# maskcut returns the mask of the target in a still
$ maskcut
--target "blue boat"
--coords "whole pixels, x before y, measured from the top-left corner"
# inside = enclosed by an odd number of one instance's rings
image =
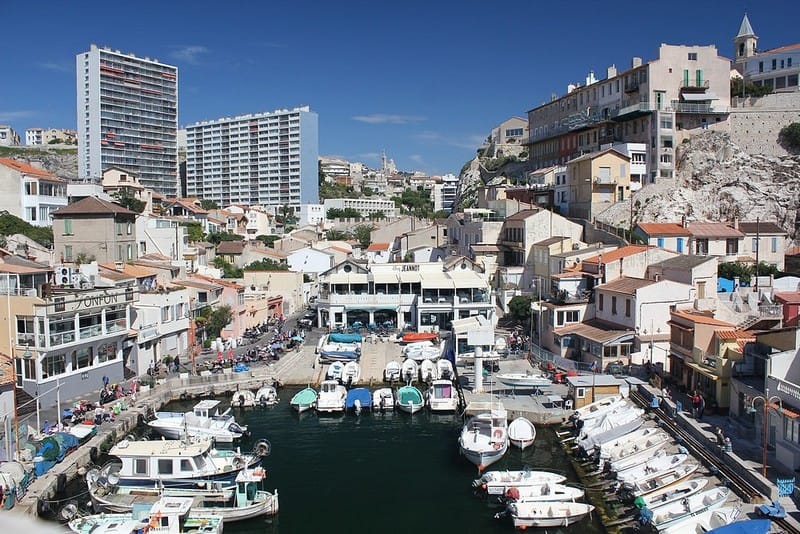
[[[371,409],[372,399],[372,393],[366,388],[354,388],[349,390],[345,401],[345,406],[346,410],[353,409],[357,415],[364,409]]]
[[[329,343],[354,343],[361,342],[362,338],[361,334],[357,333],[331,333],[329,336]]]
[[[771,521],[767,519],[759,519],[753,520],[750,519],[739,521],[708,531],[707,534],[767,534],[770,529]]]

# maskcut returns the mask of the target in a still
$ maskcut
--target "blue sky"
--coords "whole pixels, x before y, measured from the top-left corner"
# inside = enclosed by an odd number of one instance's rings
[[[716,44],[722,56],[732,57],[732,41],[746,9],[763,49],[800,41],[794,22],[800,19],[800,1],[676,1],[660,4],[614,1],[530,2],[416,1],[229,1],[49,2],[45,4],[10,0],[0,0],[5,48],[0,58],[3,75],[0,85],[0,123],[12,125],[22,137],[29,126],[75,128],[74,56],[96,43],[179,66],[179,121],[182,126],[196,121],[308,104],[319,116],[321,155],[337,155],[376,167],[381,149],[403,170],[420,170],[435,174],[459,171],[494,125],[512,115],[520,115],[547,100],[552,92],[563,93],[568,83],[582,81],[591,68],[602,79],[610,63],[624,71],[633,55],[653,59],[660,44]]]

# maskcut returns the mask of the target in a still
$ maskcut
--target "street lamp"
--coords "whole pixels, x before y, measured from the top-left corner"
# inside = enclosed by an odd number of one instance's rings
[[[758,395],[749,397],[749,406],[747,406],[748,413],[755,413],[756,409],[755,407],[756,401],[761,400],[763,404],[763,418],[762,422],[763,428],[763,444],[762,467],[762,477],[767,478],[767,450],[768,446],[769,412],[769,408],[775,403],[777,403],[779,412],[783,410],[781,397],[775,396],[768,396],[768,390],[765,396]]]

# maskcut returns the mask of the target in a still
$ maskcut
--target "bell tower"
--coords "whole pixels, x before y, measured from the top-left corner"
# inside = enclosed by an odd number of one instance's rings
[[[745,13],[739,29],[738,33],[734,39],[735,52],[734,57],[734,67],[743,74],[745,64],[747,60],[756,54],[758,37],[754,33],[747,14]]]

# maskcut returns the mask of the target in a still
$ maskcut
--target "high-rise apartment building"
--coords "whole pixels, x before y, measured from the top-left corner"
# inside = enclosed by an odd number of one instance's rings
[[[284,109],[196,123],[187,126],[187,196],[216,201],[220,205],[238,204],[270,206],[295,205],[318,202],[318,117],[307,105],[290,110]]]
[[[163,64],[157,60],[92,45],[89,51],[76,55],[77,114],[79,173],[80,178],[101,178],[104,169],[114,166],[126,169],[137,176],[144,186],[167,196],[177,196],[177,150],[176,143],[177,121],[177,67]]]

